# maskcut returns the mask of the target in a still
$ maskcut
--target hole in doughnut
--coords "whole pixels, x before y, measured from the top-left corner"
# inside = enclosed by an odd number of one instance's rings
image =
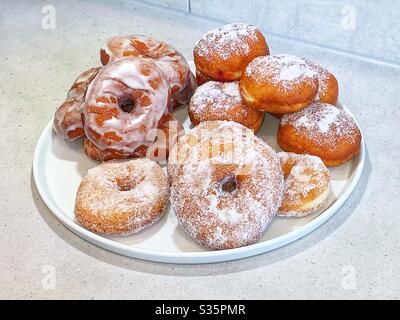
[[[131,113],[135,108],[137,106],[137,102],[132,99],[133,98],[127,97],[121,97],[120,99],[119,97],[118,105],[121,110],[127,113]]]
[[[230,192],[228,193],[235,191],[237,187],[237,181],[235,177],[233,176],[229,176],[223,180],[222,185],[221,187],[224,192]]]

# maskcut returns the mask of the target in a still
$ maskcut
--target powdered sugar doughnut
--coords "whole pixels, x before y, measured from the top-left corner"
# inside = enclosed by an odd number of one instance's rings
[[[67,94],[67,97],[63,104],[58,108],[55,114],[53,127],[55,132],[64,139],[70,140],[74,140],[84,136],[83,124],[81,118],[81,107],[84,101],[87,88],[89,84],[95,76],[100,68],[92,68],[80,74],[74,82]]]
[[[163,115],[167,113],[167,107],[170,93],[168,84],[163,74],[153,61],[142,58],[126,58],[105,66],[101,69],[88,88],[85,102],[82,108],[83,114],[85,133],[88,139],[96,145],[100,150],[113,149],[125,155],[132,155],[140,146],[150,146],[155,140],[158,124]]]
[[[310,59],[304,59],[306,63],[310,68],[312,70],[317,74],[319,85],[319,89],[315,101],[323,103],[328,103],[333,105],[337,105],[339,91],[338,84],[337,80],[334,75],[330,72],[323,66],[315,62]]]
[[[135,233],[153,224],[163,215],[168,204],[169,193],[167,180],[161,168],[157,163],[147,159],[138,159],[120,163],[112,162],[104,163],[90,170],[80,184],[76,198],[75,211],[75,216],[79,223],[91,231],[98,233],[118,235],[127,235]]]
[[[355,121],[350,115],[340,108],[324,103],[315,102],[302,111],[282,116],[278,130],[277,139],[280,147],[285,151],[301,154],[303,153],[318,156],[328,166],[337,166],[348,161],[360,152],[361,144],[361,133]]]
[[[278,216],[293,217],[303,217],[315,212],[326,203],[330,190],[330,172],[319,157],[307,155],[302,155],[291,153],[281,152],[277,154],[280,160],[285,179],[285,190],[282,204],[278,212]]]
[[[168,157],[170,148],[175,144],[180,136],[184,134],[184,129],[182,123],[179,121],[171,114],[166,114],[160,119],[156,138],[153,144],[148,147],[143,145],[136,149],[133,154],[125,154],[111,148],[102,150],[95,146],[88,138],[84,137],[84,151],[89,157],[96,161],[102,162],[117,159],[122,159],[141,158],[146,157],[154,161],[162,163],[166,161]]]
[[[253,60],[247,67],[241,79],[240,85],[242,97],[246,104],[258,110],[281,114],[299,111],[311,103],[315,98],[318,92],[318,78],[316,72],[311,69],[302,58],[289,55],[283,54],[281,55],[259,57]]]
[[[101,62],[105,65],[126,57],[133,57],[152,58],[165,75],[170,86],[173,101],[170,106],[170,110],[180,105],[188,103],[196,87],[195,77],[191,72],[188,64],[185,58],[173,47],[163,42],[148,37],[136,35],[130,35],[126,36],[120,36],[109,38],[101,51]]]
[[[278,159],[274,151],[264,142],[254,135],[251,130],[235,122],[221,121],[210,121],[201,123],[185,135],[181,137],[176,145],[172,148],[168,166],[169,179],[171,188],[171,200],[180,225],[190,237],[200,244],[213,249],[228,249],[248,245],[258,240],[263,234],[280,206],[284,187],[282,170]]]
[[[206,33],[197,43],[194,49],[194,60],[197,70],[206,76],[218,81],[228,81],[239,80],[246,66],[255,58],[259,56],[269,55],[269,49],[262,33],[260,29],[254,26],[242,23],[229,24]]]
[[[239,82],[220,82],[210,81],[197,88],[189,104],[188,113],[193,125],[197,125],[201,122],[219,120],[232,121],[237,122],[255,131],[259,129],[262,123],[264,117],[263,113],[249,107],[245,105],[241,97],[239,87]]]

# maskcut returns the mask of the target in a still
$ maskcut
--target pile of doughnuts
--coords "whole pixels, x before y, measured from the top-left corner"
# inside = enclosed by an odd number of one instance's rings
[[[262,237],[275,217],[303,217],[320,211],[329,201],[331,186],[330,167],[338,166],[349,161],[360,152],[362,136],[359,127],[351,116],[338,106],[338,82],[334,75],[323,66],[309,59],[286,54],[271,55],[264,35],[258,27],[242,23],[233,23],[208,32],[196,43],[193,51],[196,76],[192,73],[186,60],[175,48],[163,42],[142,36],[121,36],[110,38],[99,52],[103,66],[87,70],[77,78],[68,93],[65,102],[57,109],[54,121],[54,130],[61,137],[68,140],[82,138],[85,153],[91,158],[102,163],[90,170],[80,184],[75,203],[75,217],[81,225],[94,232],[109,235],[131,235],[153,224],[163,216],[170,201],[181,228],[197,243],[212,249],[229,249],[250,245]],[[281,150],[275,150],[255,134],[263,125],[267,126],[278,117],[279,123],[276,138]],[[192,128],[186,132],[174,114],[177,107],[186,105]],[[166,171],[159,165],[167,160]]]

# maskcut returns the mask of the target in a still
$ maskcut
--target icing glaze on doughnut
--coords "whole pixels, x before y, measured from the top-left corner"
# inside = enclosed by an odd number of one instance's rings
[[[167,180],[160,166],[155,162],[145,159],[138,159],[122,162],[112,162],[104,163],[89,170],[79,187],[77,194],[75,208],[75,215],[79,223],[91,231],[100,233],[118,235],[127,235],[135,233],[153,224],[163,215],[168,204],[169,193]]]
[[[194,77],[186,60],[175,48],[163,42],[143,36],[127,35],[129,36],[120,36],[109,38],[101,51],[101,62],[105,65],[126,57],[133,57],[152,58],[165,75],[171,88],[171,94],[178,104],[186,104],[189,100],[195,88],[195,84]]]
[[[278,212],[278,216],[293,217],[302,217],[310,214],[316,211],[325,204],[329,194],[330,188],[330,172],[319,157],[308,155],[300,155],[292,153],[281,152],[277,154],[280,159],[285,178],[285,191],[281,207]]]
[[[223,121],[211,121],[202,123],[183,136],[174,147],[171,152],[168,168],[169,177],[171,188],[171,201],[177,215],[180,224],[190,237],[202,245],[216,249],[227,249],[251,244],[260,238],[275,215],[281,203],[283,192],[283,176],[278,158],[273,150],[264,142],[255,136],[251,130],[235,122]]]
[[[105,66],[101,69],[96,77],[89,86],[86,96],[86,100],[83,106],[83,112],[85,124],[85,134],[96,146],[102,150],[111,148],[128,155],[133,154],[136,149],[142,145],[147,146],[152,144],[156,136],[156,129],[162,116],[168,112],[167,107],[170,93],[168,84],[162,72],[152,60],[141,58],[126,58]],[[133,109],[127,112],[122,109],[124,104],[133,105]]]
[[[80,74],[74,82],[67,94],[66,100],[64,102],[57,110],[55,114],[53,127],[56,133],[64,139],[73,140],[80,138],[84,135],[84,131],[81,116],[81,108],[84,101],[88,85],[94,78],[100,68],[92,68]]]

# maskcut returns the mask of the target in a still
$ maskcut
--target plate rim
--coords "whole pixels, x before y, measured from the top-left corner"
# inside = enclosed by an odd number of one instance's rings
[[[51,138],[53,127],[53,120],[52,118],[40,135],[35,148],[33,160],[33,176],[36,187],[40,196],[53,215],[71,231],[80,237],[103,249],[133,258],[155,262],[181,264],[197,264],[214,263],[242,259],[268,252],[289,244],[300,239],[306,235],[312,232],[334,216],[347,200],[357,185],[362,174],[365,162],[365,156],[366,150],[364,138],[361,127],[349,109],[339,102],[337,106],[346,111],[354,120],[360,129],[362,137],[358,163],[355,170],[353,179],[339,198],[326,210],[312,220],[304,225],[278,237],[259,242],[247,246],[231,249],[214,251],[185,252],[163,251],[139,248],[112,240],[90,231],[86,229],[67,217],[54,201],[47,194],[42,183],[46,184],[40,178],[40,170],[39,165],[46,139]]]

